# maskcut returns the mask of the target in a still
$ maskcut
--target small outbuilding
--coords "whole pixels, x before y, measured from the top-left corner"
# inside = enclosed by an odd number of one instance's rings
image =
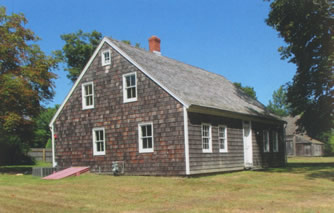
[[[298,119],[298,117],[285,117],[284,120],[286,120],[287,124],[286,131],[286,152],[287,156],[323,156],[324,154],[324,143],[308,136],[307,134],[303,133],[297,133],[297,127],[296,122]]]

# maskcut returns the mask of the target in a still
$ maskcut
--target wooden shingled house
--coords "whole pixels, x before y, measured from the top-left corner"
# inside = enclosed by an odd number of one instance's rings
[[[280,166],[285,165],[284,122],[268,113],[263,105],[245,94],[224,77],[161,55],[159,38],[152,36],[149,40],[149,51],[131,46],[122,42],[106,37],[102,40],[50,123],[50,127],[52,131],[53,165],[63,169],[72,166],[88,166],[92,172],[110,173],[115,162],[122,166],[124,173],[130,175],[190,175],[264,167]]]

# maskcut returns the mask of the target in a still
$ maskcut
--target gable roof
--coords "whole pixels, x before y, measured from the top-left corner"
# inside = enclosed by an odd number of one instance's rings
[[[296,123],[300,116],[290,117],[292,116],[288,116],[283,118],[287,123],[286,130],[286,134],[287,136],[291,135],[295,135],[296,137],[296,143],[311,143],[324,144],[324,143],[309,136],[305,133],[301,133],[297,132],[298,127]]]
[[[220,75],[206,71],[206,70],[183,63],[173,59],[150,52],[140,48],[137,48],[119,41],[109,38],[110,41],[123,51],[134,61],[138,64],[148,73],[152,76],[180,99],[188,106],[194,105],[234,112],[243,114],[268,117],[278,119],[269,113],[268,112],[264,105],[245,94],[245,93],[233,85],[234,84],[224,77]]]
[[[263,104],[258,101],[253,99],[237,88],[232,83],[222,76],[214,73],[209,72],[203,69],[186,64],[173,59],[150,52],[143,49],[134,47],[125,43],[108,37],[104,37],[86,65],[63,102],[50,122],[51,127],[76,87],[105,42],[107,43],[119,53],[133,64],[184,106],[188,109],[191,105],[216,109],[248,115],[258,116],[276,120],[281,120],[268,112]]]

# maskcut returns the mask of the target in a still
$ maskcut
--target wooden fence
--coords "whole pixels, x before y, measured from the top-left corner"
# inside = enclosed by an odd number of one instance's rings
[[[28,153],[29,156],[33,157],[36,161],[51,162],[52,162],[52,149],[48,148],[31,148],[31,149]]]

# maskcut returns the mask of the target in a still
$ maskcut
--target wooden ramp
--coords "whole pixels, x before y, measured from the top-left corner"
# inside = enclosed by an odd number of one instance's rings
[[[79,175],[88,171],[89,171],[89,167],[72,167],[56,172],[50,175],[43,178],[42,179],[50,180],[54,180],[61,179],[66,177],[75,176],[79,176]]]

